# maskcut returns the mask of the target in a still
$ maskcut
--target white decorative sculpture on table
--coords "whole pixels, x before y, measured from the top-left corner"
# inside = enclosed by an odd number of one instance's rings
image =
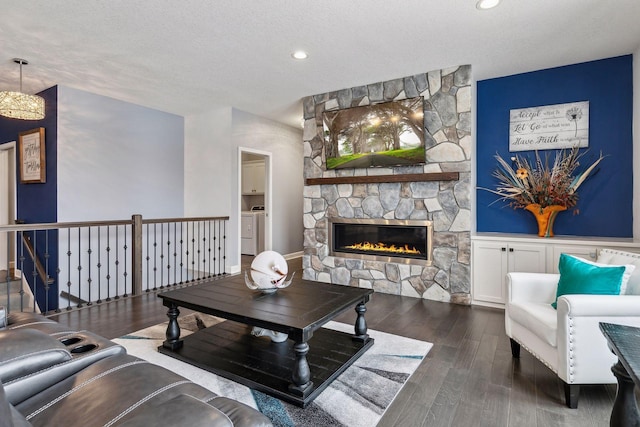
[[[293,278],[293,273],[289,280],[285,280],[289,269],[286,261],[282,255],[274,251],[265,251],[258,254],[254,259],[251,265],[251,280],[245,270],[245,283],[250,289],[259,290],[263,293],[272,293],[280,289],[286,288],[290,285]]]
[[[266,329],[258,327],[253,327],[251,333],[252,335],[257,337],[266,336],[270,337],[271,341],[278,343],[286,341],[288,338],[288,334],[276,331]]]
[[[265,251],[258,254],[254,259],[251,265],[251,279],[245,270],[245,282],[248,287],[253,290],[258,290],[265,294],[270,294],[287,287],[291,284],[293,277],[295,273],[292,274],[290,279],[286,280],[288,272],[288,266],[286,261],[282,255],[274,251]],[[253,327],[251,334],[256,337],[267,336],[275,343],[285,342],[288,338],[288,334],[259,327]]]

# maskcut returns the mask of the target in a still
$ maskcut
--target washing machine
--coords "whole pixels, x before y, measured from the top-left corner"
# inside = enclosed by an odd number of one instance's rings
[[[243,211],[241,214],[241,254],[246,255],[255,255],[263,251],[264,251],[264,221],[265,217],[264,206],[259,205],[257,206],[252,206],[250,211]]]

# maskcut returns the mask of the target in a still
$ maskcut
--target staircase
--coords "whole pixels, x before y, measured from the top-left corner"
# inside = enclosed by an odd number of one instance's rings
[[[10,277],[7,281],[8,270],[0,270],[0,307],[5,307],[6,312],[32,311],[34,306],[32,294],[28,286],[23,285],[21,277]],[[25,291],[21,296],[21,290]]]

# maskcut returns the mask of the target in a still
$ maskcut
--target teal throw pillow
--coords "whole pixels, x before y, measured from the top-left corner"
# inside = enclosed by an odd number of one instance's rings
[[[579,258],[564,253],[560,255],[559,266],[560,278],[557,289],[556,301],[550,305],[557,310],[557,298],[563,295],[574,294],[619,295],[625,268],[624,266],[598,266],[584,261]]]

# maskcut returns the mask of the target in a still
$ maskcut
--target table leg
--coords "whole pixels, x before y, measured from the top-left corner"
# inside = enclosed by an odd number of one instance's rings
[[[304,398],[313,388],[313,382],[310,381],[310,371],[306,356],[309,350],[309,345],[305,342],[297,342],[294,346],[294,350],[296,358],[292,374],[292,384],[289,385],[289,390],[293,393]]]
[[[175,304],[171,304],[167,313],[167,317],[169,318],[169,321],[166,332],[166,339],[163,343],[163,347],[172,350],[176,350],[182,347],[184,341],[180,339],[180,328],[178,324],[177,319],[180,313],[179,309]]]
[[[366,321],[364,315],[366,311],[366,307],[364,302],[361,302],[356,305],[355,310],[357,312],[357,316],[355,324],[355,334],[353,338],[356,340],[364,342],[368,340],[369,336],[367,333],[367,326]]]
[[[619,360],[611,369],[618,382],[618,387],[611,415],[610,426],[614,427],[623,426],[636,427],[640,426],[640,417],[635,397],[633,380]]]

